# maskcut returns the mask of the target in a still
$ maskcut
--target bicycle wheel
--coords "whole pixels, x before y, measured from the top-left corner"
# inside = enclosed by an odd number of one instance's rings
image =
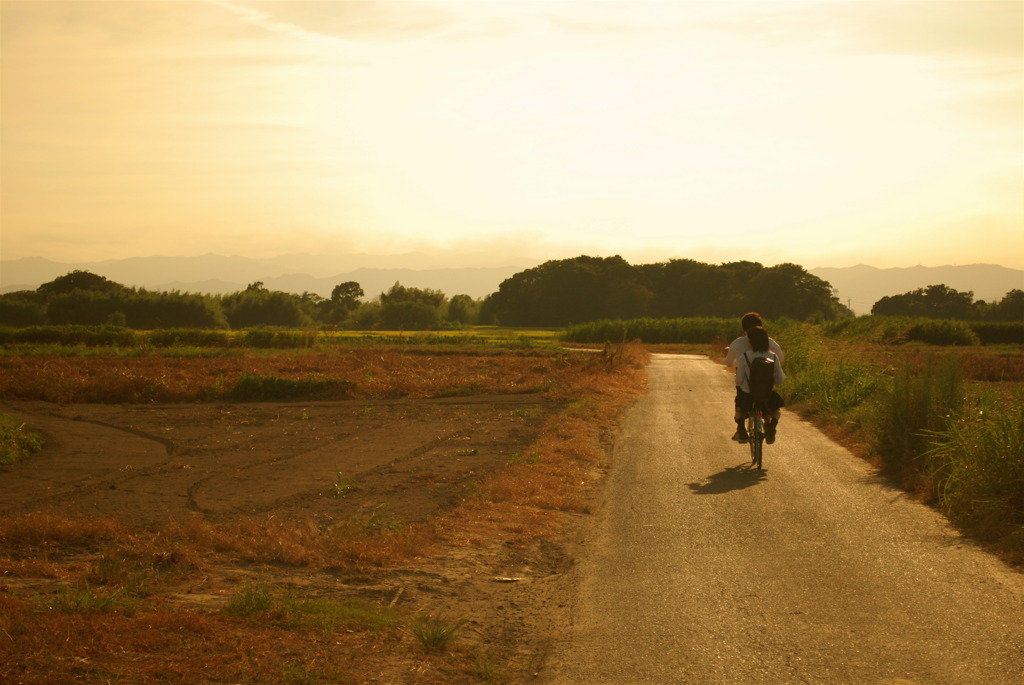
[[[750,440],[752,456],[752,462],[758,470],[762,470],[763,443],[764,441],[763,423],[759,414],[755,422],[754,432],[750,436]]]
[[[756,423],[755,414],[752,410],[749,414],[746,421],[748,438],[747,442],[750,450],[751,460],[751,464],[757,464],[757,452],[755,446],[755,442]]]

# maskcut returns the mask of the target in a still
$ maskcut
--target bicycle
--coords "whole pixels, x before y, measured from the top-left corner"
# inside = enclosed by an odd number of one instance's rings
[[[748,442],[751,454],[751,462],[759,471],[763,469],[763,445],[765,438],[765,417],[769,415],[768,409],[764,402],[755,400],[752,404],[751,410],[746,415]]]

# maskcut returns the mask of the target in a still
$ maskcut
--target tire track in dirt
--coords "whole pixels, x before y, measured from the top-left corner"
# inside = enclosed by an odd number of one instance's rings
[[[460,501],[469,486],[505,463],[536,435],[546,413],[556,405],[537,396],[519,395],[408,400],[290,403],[137,405],[54,405],[42,402],[4,402],[0,406],[44,436],[44,449],[17,464],[0,467],[0,515],[47,509],[62,513],[121,518],[139,525],[157,524],[191,514],[221,520],[281,510],[281,515],[337,520],[368,511],[404,523],[420,521]],[[352,487],[348,493],[335,493],[340,473]]]
[[[66,508],[74,501],[85,502],[99,498],[107,492],[120,489],[136,478],[151,478],[166,468],[175,449],[170,441],[150,433],[68,414],[45,406],[16,407],[5,406],[4,411],[25,421],[43,436],[45,449],[31,456],[31,469],[18,464],[0,467],[4,490],[0,503],[0,513],[8,514],[60,504]],[[117,454],[110,454],[109,444],[118,444]],[[82,504],[83,513],[91,508],[88,504]]]

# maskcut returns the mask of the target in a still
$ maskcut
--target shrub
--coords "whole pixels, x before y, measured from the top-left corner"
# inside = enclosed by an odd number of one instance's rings
[[[64,326],[34,326],[23,328],[12,328],[0,330],[0,343],[11,344],[56,344],[68,346],[81,345],[91,347],[116,346],[130,347],[138,345],[140,341],[139,334],[124,327],[104,325],[94,326],[66,325]]]
[[[1015,344],[1024,345],[1024,321],[988,321],[984,322],[971,322],[970,327],[980,340],[982,344]]]
[[[246,331],[242,339],[242,345],[248,347],[270,349],[290,349],[310,347],[314,344],[318,335],[316,331],[305,331],[271,328],[254,328]]]
[[[36,434],[25,430],[24,423],[10,416],[0,414],[0,464],[11,464],[25,457],[42,447],[42,439]]]
[[[977,345],[981,343],[980,339],[967,322],[942,319],[925,319],[914,323],[910,328],[908,334],[910,339],[932,345],[959,345],[966,346]]]
[[[218,330],[190,329],[175,328],[177,329],[159,330],[149,332],[146,337],[147,342],[156,347],[188,346],[224,348],[230,346],[231,338],[227,332]]]

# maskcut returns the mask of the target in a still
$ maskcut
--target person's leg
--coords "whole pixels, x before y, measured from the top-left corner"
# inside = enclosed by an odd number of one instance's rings
[[[769,445],[775,442],[778,423],[781,417],[781,407],[784,406],[784,400],[778,393],[773,391],[769,404],[769,409],[771,413],[771,421],[767,423],[765,432],[766,436],[766,441]]]
[[[734,419],[737,427],[732,439],[741,443],[746,442],[749,438],[746,430],[745,423],[746,417],[751,407],[751,397],[737,386],[737,392],[734,404],[735,408]]]

